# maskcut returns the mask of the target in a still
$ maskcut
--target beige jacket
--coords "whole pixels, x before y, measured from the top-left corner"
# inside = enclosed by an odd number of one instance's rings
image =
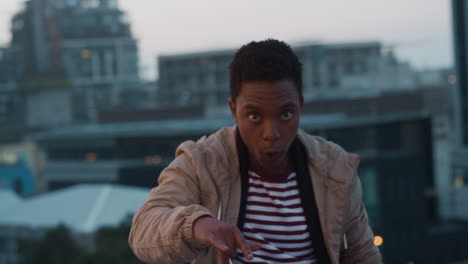
[[[214,263],[215,253],[213,249],[204,247],[194,239],[192,228],[194,221],[203,216],[218,216],[225,222],[236,225],[240,208],[241,182],[236,144],[235,127],[222,129],[207,138],[203,137],[198,142],[186,141],[177,148],[175,160],[160,174],[158,186],[151,191],[148,199],[134,216],[129,238],[129,244],[138,258],[146,263],[185,263],[191,261],[196,264],[205,263],[209,264]],[[325,244],[332,263],[358,263],[367,264],[381,263],[380,251],[373,245],[373,234],[368,224],[368,217],[362,202],[362,193],[359,178],[355,176],[360,158],[355,154],[349,154],[337,145],[318,137],[309,135],[299,129],[298,138],[305,146],[309,161],[309,169]]]

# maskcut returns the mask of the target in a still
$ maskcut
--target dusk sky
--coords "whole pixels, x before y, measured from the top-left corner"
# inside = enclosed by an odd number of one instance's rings
[[[291,44],[303,42],[346,42],[375,40],[395,49],[397,56],[418,68],[445,67],[453,64],[451,21],[451,8],[449,0],[355,0],[351,1],[337,0],[320,1],[316,0],[294,0],[290,1],[270,0],[242,0],[230,1],[208,0],[164,1],[120,0],[119,5],[128,15],[134,35],[138,39],[142,72],[145,77],[151,79],[156,77],[155,63],[157,55],[205,51],[211,49],[236,48],[252,40],[259,40],[271,37],[283,40]],[[0,45],[6,45],[10,39],[9,29],[11,16],[19,9],[24,1],[20,0],[0,0]]]

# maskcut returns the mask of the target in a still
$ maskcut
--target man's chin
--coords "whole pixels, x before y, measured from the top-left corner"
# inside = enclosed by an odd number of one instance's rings
[[[261,164],[260,165],[260,169],[266,173],[277,173],[283,170],[284,169],[280,162],[276,162],[266,161]]]

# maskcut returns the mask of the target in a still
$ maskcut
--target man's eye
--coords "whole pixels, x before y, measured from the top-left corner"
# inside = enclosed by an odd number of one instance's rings
[[[291,119],[293,115],[290,111],[285,111],[287,112],[282,113],[282,119],[285,120],[289,120]]]
[[[252,121],[256,122],[260,121],[260,116],[257,114],[250,114],[249,117]]]

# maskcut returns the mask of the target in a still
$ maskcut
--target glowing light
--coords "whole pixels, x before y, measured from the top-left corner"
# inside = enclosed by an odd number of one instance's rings
[[[95,153],[91,152],[87,153],[86,152],[85,159],[89,162],[95,162],[97,159],[97,155]]]
[[[383,238],[380,236],[375,236],[374,241],[374,245],[379,246],[381,246],[383,243]]]
[[[463,177],[457,176],[459,177],[455,177],[454,179],[454,183],[457,189],[458,188],[463,188],[464,186],[464,181]]]
[[[154,157],[153,155],[153,162],[154,164],[158,164],[161,163],[161,159],[162,160],[160,156],[159,155],[155,155]]]
[[[87,49],[85,49],[81,51],[81,56],[83,59],[87,59],[91,57],[91,52]]]
[[[150,156],[145,156],[144,159],[146,164],[151,165],[157,165],[161,163],[162,159],[160,155],[148,155]]]

